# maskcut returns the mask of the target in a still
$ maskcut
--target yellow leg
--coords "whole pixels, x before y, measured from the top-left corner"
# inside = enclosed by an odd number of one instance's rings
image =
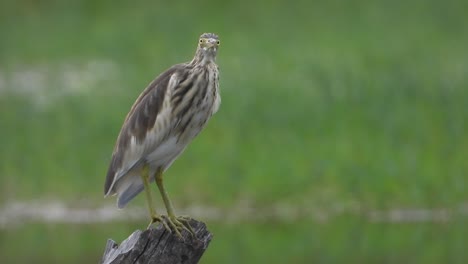
[[[169,224],[179,237],[182,237],[180,232],[184,229],[194,235],[193,230],[189,224],[189,218],[185,217],[176,217],[172,204],[164,187],[163,180],[163,173],[161,169],[158,169],[155,174],[155,180],[161,195],[167,211]]]
[[[143,168],[141,176],[143,181],[149,211],[151,219],[151,220],[147,228],[148,230],[153,223],[160,222],[165,226],[165,228],[170,230],[168,225],[167,224],[161,216],[161,215],[157,214],[153,201],[151,193],[151,190],[149,186],[149,170],[147,165],[146,164]]]

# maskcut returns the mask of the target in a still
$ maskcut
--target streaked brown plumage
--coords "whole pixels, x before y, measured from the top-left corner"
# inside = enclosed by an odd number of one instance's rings
[[[217,112],[221,101],[219,93],[218,74],[218,67],[215,62],[219,41],[218,36],[211,33],[204,33],[200,37],[198,46],[193,60],[189,62],[175,65],[164,72],[151,82],[138,98],[127,115],[119,135],[114,149],[105,184],[105,195],[118,195],[117,204],[119,208],[123,207],[145,188],[152,219],[151,223],[158,221],[162,222],[180,235],[179,231],[186,227],[175,216],[162,182],[162,174],[183,151],[190,142],[203,128],[212,115]],[[152,204],[151,194],[147,184],[155,179],[164,201],[169,217],[163,217],[157,214]]]

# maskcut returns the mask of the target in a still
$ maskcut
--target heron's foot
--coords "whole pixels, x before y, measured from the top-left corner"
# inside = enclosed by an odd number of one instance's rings
[[[186,216],[180,216],[178,217],[174,215],[170,215],[166,218],[167,224],[172,228],[170,229],[176,233],[178,237],[182,238],[181,232],[184,230],[188,231],[192,236],[196,236],[192,228],[189,223],[190,222],[190,218]]]
[[[170,232],[171,230],[169,226],[166,221],[166,218],[160,215],[152,215],[151,218],[151,220],[147,228],[148,229],[150,228],[152,224],[160,222],[164,227],[164,228]]]

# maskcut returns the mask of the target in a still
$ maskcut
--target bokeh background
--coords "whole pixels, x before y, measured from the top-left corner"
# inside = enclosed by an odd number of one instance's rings
[[[114,143],[123,120],[135,98],[155,76],[173,64],[190,60],[193,56],[199,35],[204,32],[216,32],[222,40],[218,58],[221,72],[222,106],[205,129],[167,173],[165,183],[179,213],[187,213],[206,223],[215,236],[201,263],[468,263],[468,14],[468,1],[405,0],[385,1],[358,0],[348,1],[181,1],[25,1],[1,0],[0,5],[0,263],[98,263],[108,237],[120,242],[136,229],[143,229],[148,222],[143,195],[121,212],[114,207],[115,199],[103,199],[103,184]]]

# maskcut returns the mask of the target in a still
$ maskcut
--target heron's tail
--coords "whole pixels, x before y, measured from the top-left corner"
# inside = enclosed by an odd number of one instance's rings
[[[117,204],[118,208],[123,208],[137,195],[144,189],[143,181],[139,175],[133,175],[129,174],[118,180],[113,187],[114,187],[114,190],[118,197],[117,200]]]

